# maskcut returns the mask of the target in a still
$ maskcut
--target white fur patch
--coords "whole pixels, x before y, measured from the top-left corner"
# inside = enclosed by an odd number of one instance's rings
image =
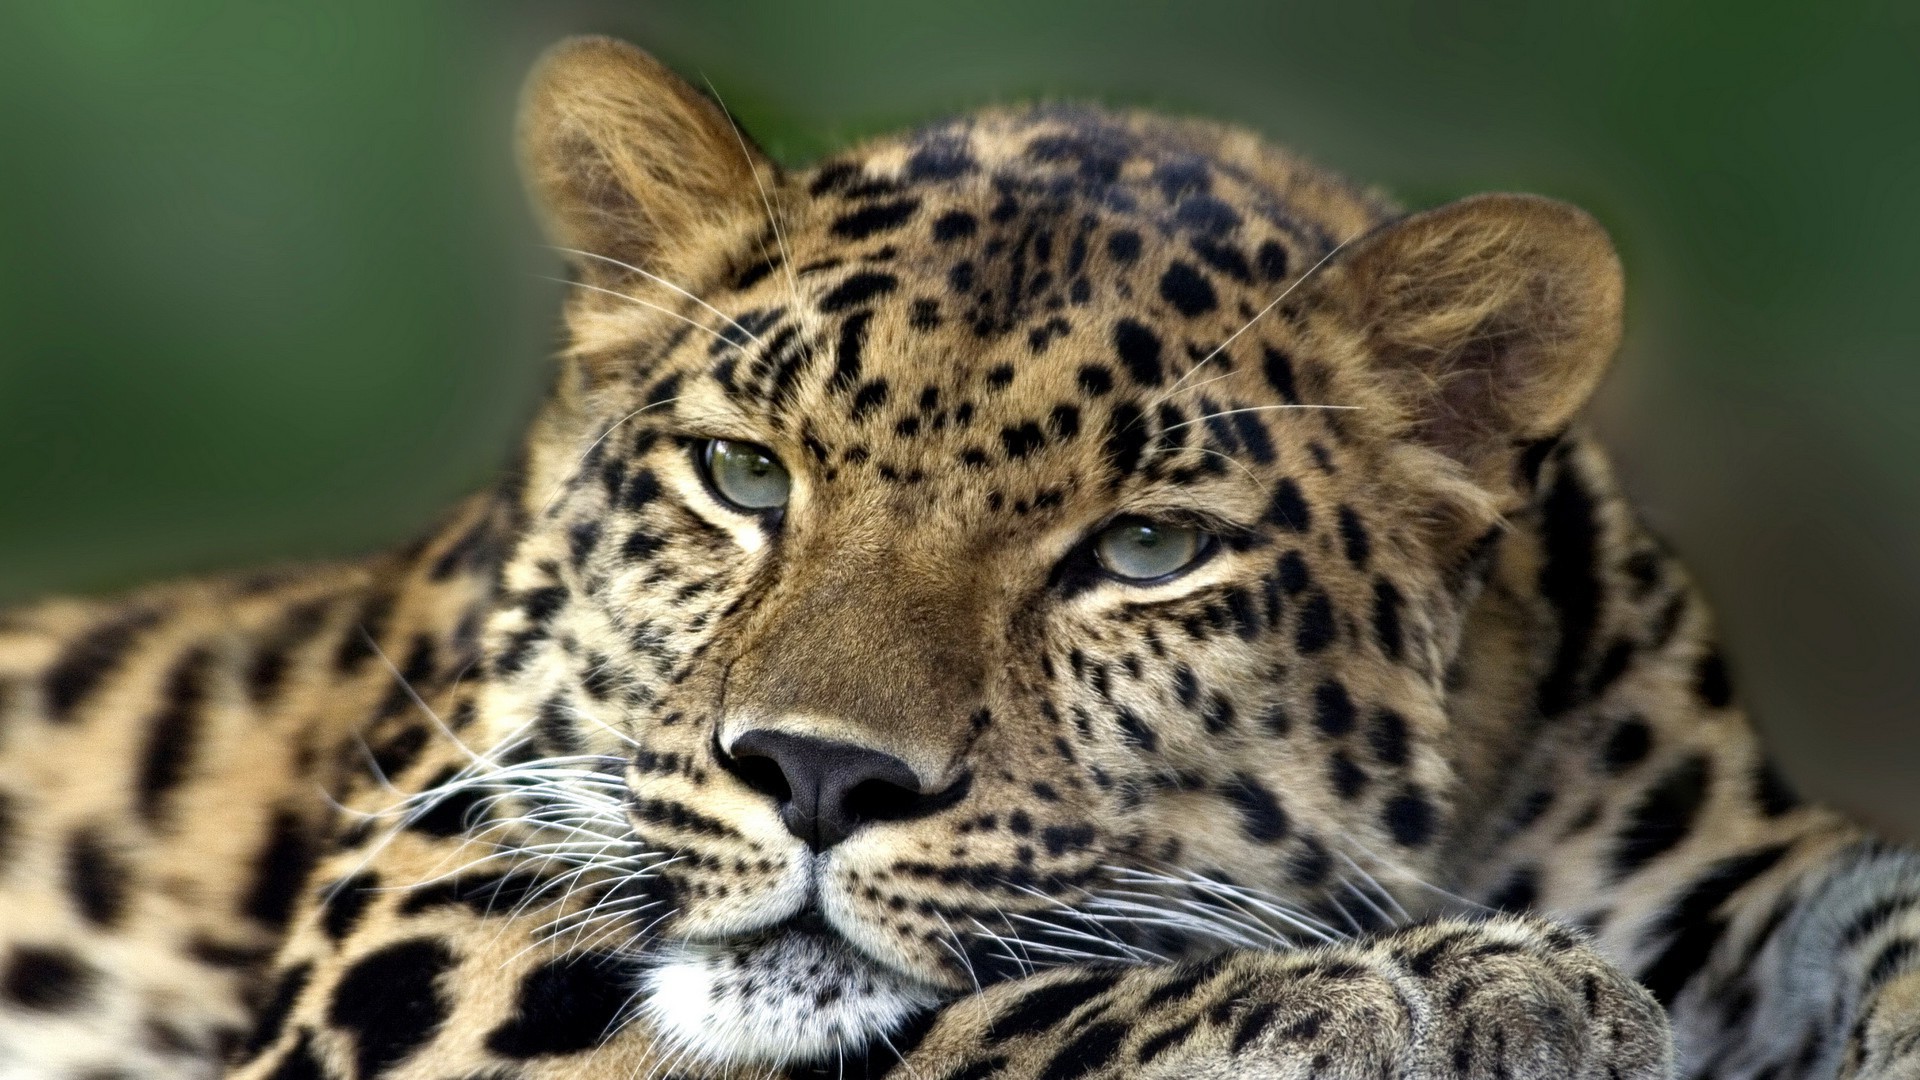
[[[842,941],[786,930],[771,937],[736,943],[679,945],[660,957],[645,977],[642,1009],[662,1038],[696,1058],[715,1064],[781,1065],[832,1060],[839,1054],[861,1050],[877,1037],[889,1033],[911,1014],[940,1002],[940,992],[873,964]]]

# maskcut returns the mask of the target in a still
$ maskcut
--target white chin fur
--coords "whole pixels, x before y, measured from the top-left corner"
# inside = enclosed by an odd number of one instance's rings
[[[663,1039],[693,1056],[714,1064],[780,1065],[833,1060],[838,1054],[864,1049],[876,1036],[889,1033],[912,1013],[939,1003],[937,992],[871,963],[840,941],[789,932],[766,939],[741,943],[680,945],[660,956],[644,978],[643,1010]]]

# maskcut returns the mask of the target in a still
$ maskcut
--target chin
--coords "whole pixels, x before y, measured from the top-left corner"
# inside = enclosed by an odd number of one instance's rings
[[[642,985],[641,1008],[661,1039],[678,1052],[711,1064],[774,1066],[825,1063],[854,1058],[953,994],[876,963],[831,931],[786,925],[757,936],[718,943],[683,943],[667,946],[652,957]]]

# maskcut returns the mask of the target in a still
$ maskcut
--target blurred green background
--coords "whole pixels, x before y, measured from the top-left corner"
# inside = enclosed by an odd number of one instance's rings
[[[1535,190],[1581,202],[1615,231],[1631,273],[1628,346],[1597,413],[1652,521],[1686,553],[1720,608],[1743,689],[1801,785],[1891,828],[1920,836],[1920,262],[1920,5],[1834,2],[1442,3],[1389,0],[1183,2],[791,0],[520,3],[345,0],[295,6],[187,0],[51,0],[0,4],[0,601],[257,562],[365,551],[408,536],[498,467],[540,390],[558,299],[510,173],[509,128],[517,81],[541,47],[569,32],[628,36],[714,87],[775,155],[798,161],[859,134],[976,103],[1050,95],[1139,103],[1239,120],[1419,207],[1482,189]]]

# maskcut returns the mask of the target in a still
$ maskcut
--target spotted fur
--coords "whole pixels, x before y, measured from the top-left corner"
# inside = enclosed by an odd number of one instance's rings
[[[0,1076],[326,1078],[734,1076],[1093,1077],[1920,1076],[1920,859],[1795,796],[1769,764],[1739,704],[1708,613],[1682,567],[1640,525],[1577,417],[1617,341],[1621,272],[1603,233],[1579,211],[1526,196],[1483,196],[1412,217],[1245,133],[1200,122],[1063,106],[979,113],[782,172],[704,98],[632,48],[595,38],[561,46],[533,79],[522,132],[530,183],[577,275],[554,390],[510,475],[406,551],[362,562],[25,608],[0,627]],[[887,755],[911,779],[850,799],[844,838],[790,830],[776,784],[735,749],[755,730],[830,740]],[[1102,572],[1087,538],[1121,513],[1192,525],[1215,539],[1193,566],[1164,580],[1125,584]],[[704,476],[699,451],[714,437],[767,446],[794,476],[791,501],[762,514],[731,509]]]

